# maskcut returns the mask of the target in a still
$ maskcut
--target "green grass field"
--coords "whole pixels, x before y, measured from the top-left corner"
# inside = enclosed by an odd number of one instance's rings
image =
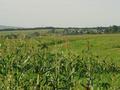
[[[102,57],[106,57],[107,55],[108,59],[112,58],[110,59],[114,59],[113,62],[115,61],[116,63],[116,59],[119,63],[120,57],[120,34],[112,34],[114,35],[110,34],[112,35],[92,35],[78,36],[79,40],[73,41],[74,42],[69,42],[69,49],[70,47],[71,51],[76,52],[79,54],[81,53],[81,51],[86,49],[87,47],[89,41],[89,43],[91,52],[97,55]]]
[[[16,39],[12,39],[4,38],[7,33],[2,32],[0,35],[4,35],[0,38],[0,90],[94,90],[120,90],[120,38],[120,34],[105,34],[85,35],[51,35],[39,36],[31,38],[29,38],[21,37],[25,35],[22,35]],[[26,33],[21,33],[24,34],[28,34]]]

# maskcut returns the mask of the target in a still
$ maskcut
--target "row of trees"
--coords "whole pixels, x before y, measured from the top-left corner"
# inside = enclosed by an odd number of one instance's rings
[[[47,27],[41,28],[43,27],[39,28],[28,28],[14,29],[10,29],[0,30],[1,31],[24,31],[22,30],[26,31],[33,30],[37,30],[42,31],[40,30],[44,31],[42,30],[49,32],[47,33],[51,33],[66,34],[72,35],[83,34],[95,34],[110,33],[119,33],[120,31],[120,26],[112,25],[114,26],[104,27],[100,27],[86,28],[76,28],[72,27],[74,28],[69,27],[71,28],[66,28],[52,27]],[[37,36],[40,36],[38,34],[41,33],[40,31],[39,33],[33,33],[36,35],[37,34]]]
[[[50,33],[63,33],[63,34],[72,34],[73,35],[75,34],[76,35],[76,34],[102,34],[102,33],[119,33],[120,32],[120,26],[116,26],[116,25],[110,26],[110,27],[95,27],[95,28],[63,28],[63,30],[61,30],[61,28],[60,29],[53,28],[50,30]],[[60,31],[61,30],[61,32]]]

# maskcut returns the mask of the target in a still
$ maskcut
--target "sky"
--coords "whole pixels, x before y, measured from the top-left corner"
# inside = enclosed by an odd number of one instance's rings
[[[86,27],[101,26],[120,25],[120,0],[0,0],[0,25],[14,26],[27,27],[53,26],[58,27]]]

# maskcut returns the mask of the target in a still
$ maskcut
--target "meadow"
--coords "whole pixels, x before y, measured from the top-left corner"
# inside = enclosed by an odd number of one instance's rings
[[[44,33],[44,35],[41,35],[37,33],[15,32],[1,32],[0,35],[0,90],[120,90],[120,34],[103,34],[75,35],[48,34]],[[13,35],[13,34],[13,33],[17,35]]]

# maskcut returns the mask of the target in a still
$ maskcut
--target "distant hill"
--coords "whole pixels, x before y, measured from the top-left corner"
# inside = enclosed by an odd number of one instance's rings
[[[0,30],[7,29],[16,29],[21,27],[16,27],[10,26],[0,25]]]

